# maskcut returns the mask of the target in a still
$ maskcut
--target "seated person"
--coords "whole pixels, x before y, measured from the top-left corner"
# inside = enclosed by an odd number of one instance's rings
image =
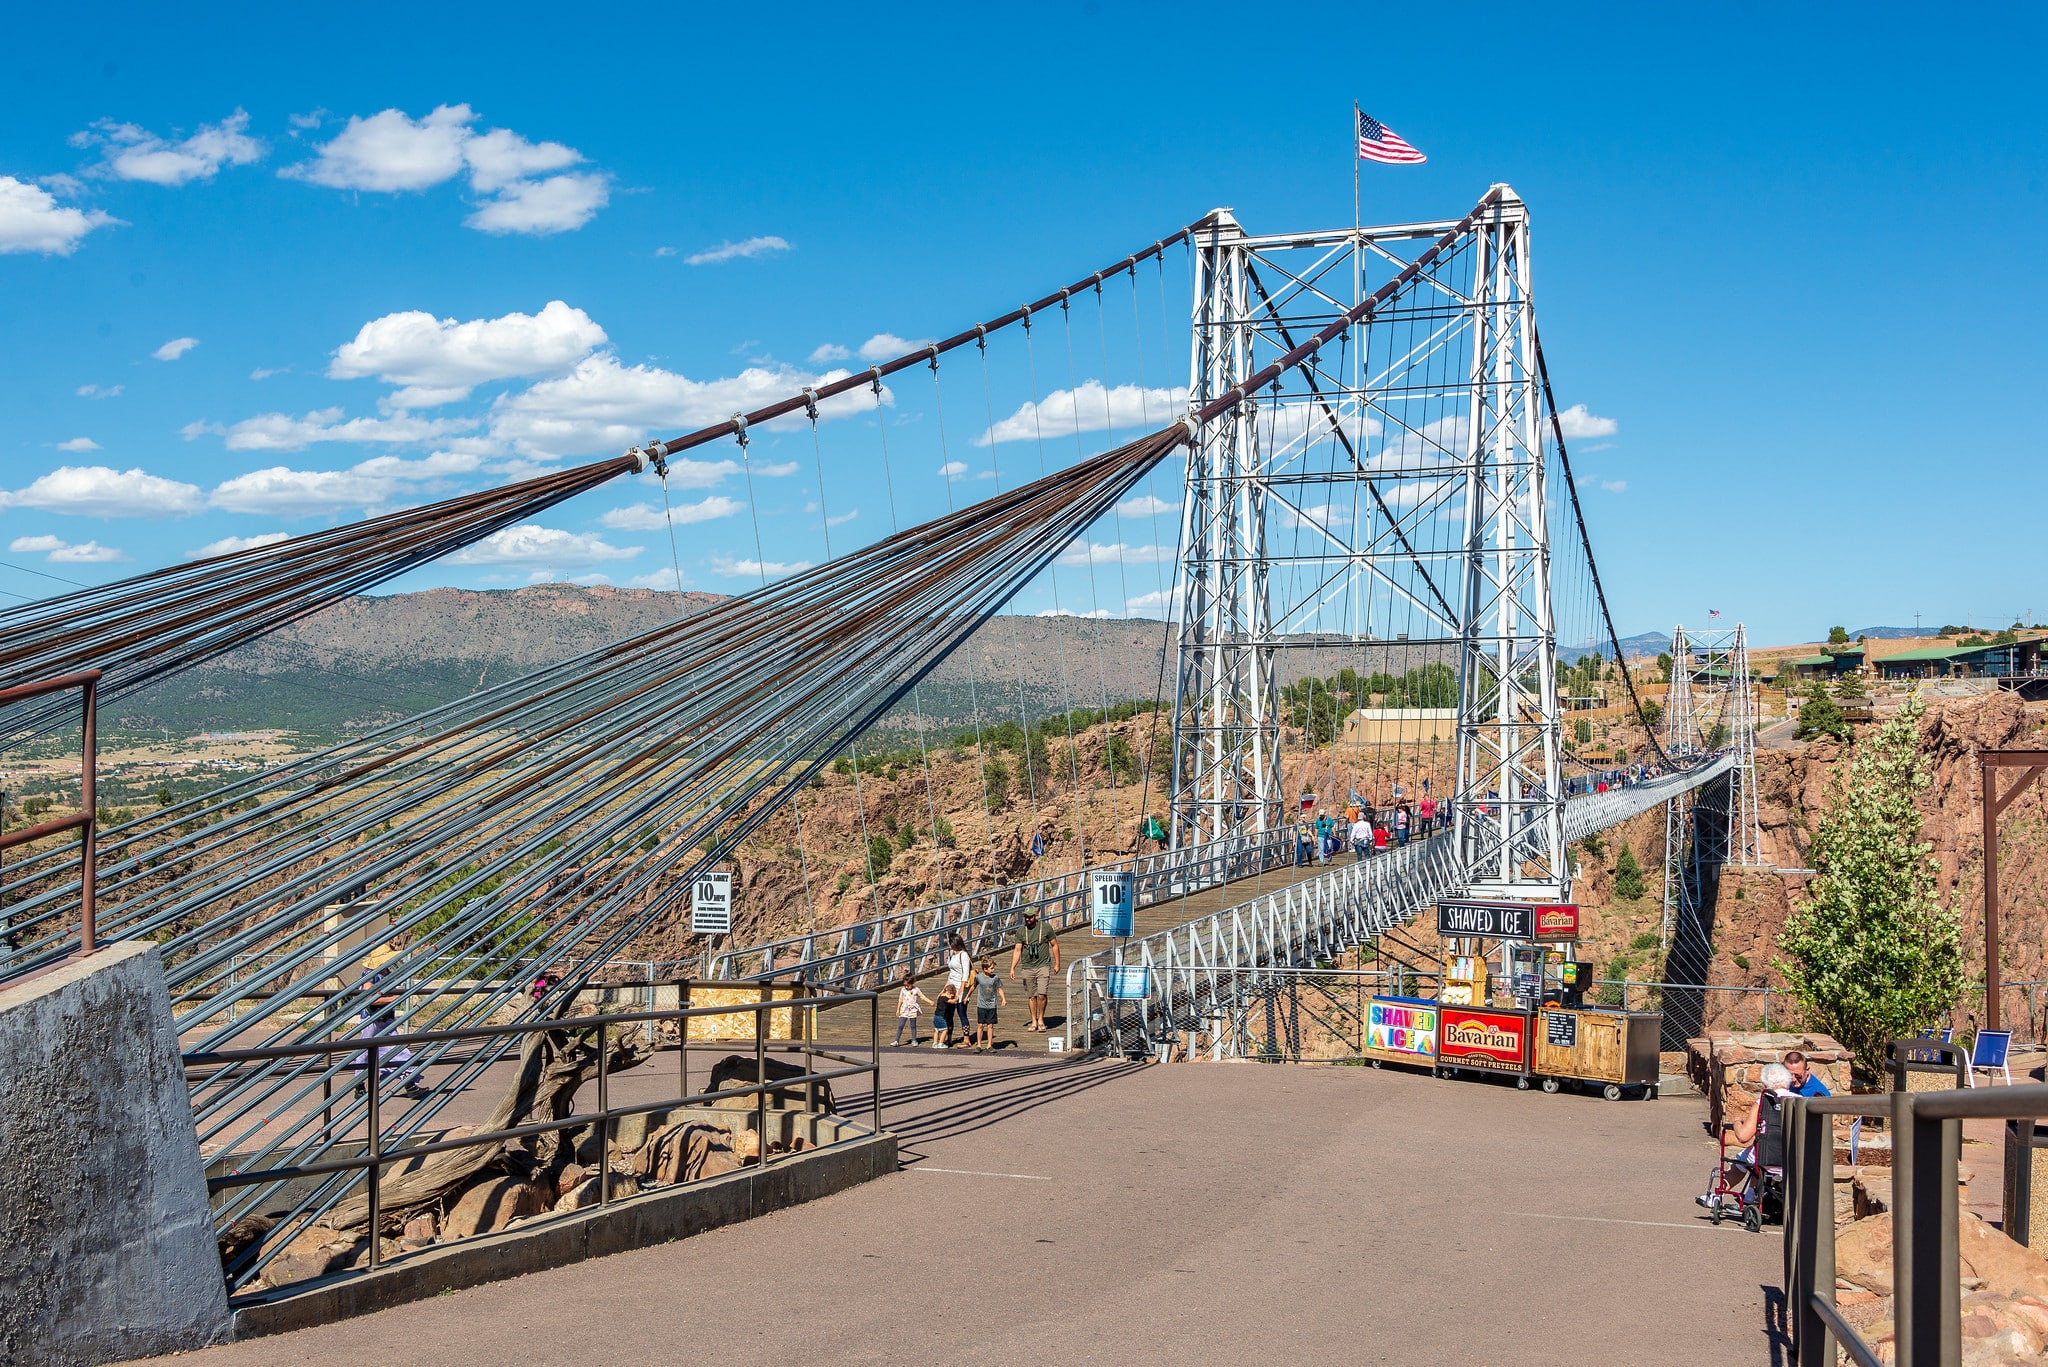
[[[1729,1166],[1741,1168],[1741,1176],[1746,1184],[1754,1185],[1756,1180],[1756,1144],[1763,1127],[1763,1103],[1765,1095],[1775,1093],[1783,1096],[1793,1094],[1793,1074],[1785,1064],[1774,1063],[1765,1066],[1761,1076],[1762,1090],[1746,1114],[1733,1121],[1730,1126],[1734,1144],[1742,1147]],[[1711,1210],[1718,1204],[1735,1204],[1732,1200],[1709,1193],[1696,1198],[1696,1203]]]

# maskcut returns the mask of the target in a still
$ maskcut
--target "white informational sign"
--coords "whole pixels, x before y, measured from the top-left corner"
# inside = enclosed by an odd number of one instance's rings
[[[713,871],[700,874],[693,885],[691,929],[694,933],[723,935],[731,933],[731,873],[724,871]]]
[[[1128,938],[1132,933],[1135,896],[1135,875],[1130,872],[1098,871],[1091,876],[1091,929],[1095,937]]]

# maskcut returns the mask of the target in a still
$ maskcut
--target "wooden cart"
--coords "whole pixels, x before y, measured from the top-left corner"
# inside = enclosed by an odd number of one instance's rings
[[[1632,1089],[1647,1097],[1657,1094],[1662,1013],[1644,1013],[1592,1008],[1567,1009],[1545,1008],[1536,1013],[1531,1072],[1540,1079],[1543,1091],[1555,1093],[1565,1081],[1599,1085],[1603,1095],[1613,1101]]]

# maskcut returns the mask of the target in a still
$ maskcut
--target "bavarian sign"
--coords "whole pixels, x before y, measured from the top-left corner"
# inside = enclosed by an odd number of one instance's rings
[[[1538,942],[1570,942],[1579,939],[1579,909],[1576,904],[1536,904],[1532,939]]]
[[[1438,1057],[1440,1061],[1464,1066],[1513,1072],[1522,1072],[1528,1055],[1529,1035],[1529,1017],[1523,1014],[1450,1007],[1444,1007],[1440,1016]]]

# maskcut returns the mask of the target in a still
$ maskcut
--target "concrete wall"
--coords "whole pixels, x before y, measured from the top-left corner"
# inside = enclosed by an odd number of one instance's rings
[[[94,1364],[198,1346],[228,1338],[231,1326],[188,1097],[159,956],[150,944],[128,942],[0,992],[0,1362]]]

